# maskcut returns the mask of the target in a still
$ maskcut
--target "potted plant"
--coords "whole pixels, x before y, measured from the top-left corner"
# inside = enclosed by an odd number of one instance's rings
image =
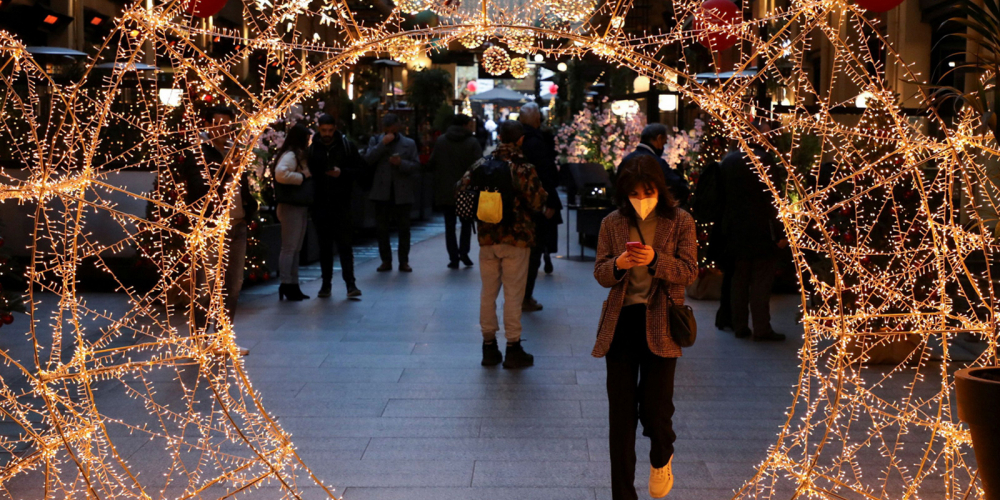
[[[982,483],[986,500],[1000,500],[1000,366],[966,368],[955,373],[955,380],[959,419],[969,425],[978,469],[978,475]]]

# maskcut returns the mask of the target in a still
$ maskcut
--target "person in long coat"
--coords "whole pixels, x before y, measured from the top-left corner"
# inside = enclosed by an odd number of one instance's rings
[[[475,135],[475,122],[469,115],[457,114],[446,132],[437,139],[426,168],[434,173],[434,204],[443,211],[445,218],[446,247],[449,255],[449,268],[456,269],[460,262],[472,267],[473,263],[469,256],[471,243],[472,225],[471,221],[461,221],[460,238],[456,238],[455,186],[469,168],[483,156],[483,150]]]

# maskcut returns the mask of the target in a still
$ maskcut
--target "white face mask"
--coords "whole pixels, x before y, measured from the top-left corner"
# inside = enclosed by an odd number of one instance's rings
[[[649,197],[641,199],[630,197],[629,199],[638,215],[643,220],[657,207],[658,197]]]

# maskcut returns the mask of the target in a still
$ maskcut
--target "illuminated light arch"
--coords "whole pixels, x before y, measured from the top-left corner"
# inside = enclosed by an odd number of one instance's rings
[[[396,16],[375,27],[360,26],[343,4],[330,4],[333,14],[309,11],[296,2],[276,2],[275,8],[307,17],[326,15],[340,26],[351,46],[338,48],[280,38],[281,15],[260,21],[261,32],[252,37],[170,21],[162,12],[180,12],[182,1],[150,13],[136,5],[122,17],[116,33],[139,32],[136,40],[102,48],[102,54],[133,64],[142,60],[143,43],[151,42],[193,81],[236,107],[244,127],[233,136],[235,144],[255,144],[266,126],[364,54],[386,52],[401,39],[421,50],[471,34],[504,41],[506,34],[534,34],[532,51],[570,57],[590,53],[630,68],[658,83],[677,82],[677,91],[719,120],[745,151],[758,143],[776,155],[778,169],[755,161],[780,210],[799,272],[806,329],[799,382],[775,446],[735,497],[912,498],[922,494],[961,498],[974,487],[968,430],[957,422],[950,392],[954,367],[997,362],[996,301],[989,270],[968,270],[967,258],[978,253],[988,262],[996,245],[979,214],[996,214],[996,189],[975,160],[1000,157],[996,146],[970,114],[949,125],[930,113],[946,132],[942,141],[922,136],[901,112],[881,73],[870,74],[868,49],[855,49],[843,31],[857,35],[869,24],[859,9],[836,0],[803,1],[735,28],[746,51],[739,69],[746,70],[756,54],[769,57],[756,76],[709,86],[649,55],[665,45],[695,43],[698,35],[678,28],[665,34],[630,38],[619,32],[629,2],[605,3],[597,9],[612,19],[604,26],[547,27],[513,21],[545,11],[546,0],[535,0],[505,17],[484,9],[431,28],[401,30]],[[121,188],[95,159],[98,145],[112,140],[98,131],[123,117],[111,108],[128,72],[115,70],[102,101],[75,87],[56,86],[13,38],[0,33],[0,76],[9,93],[21,77],[48,83],[73,120],[68,133],[55,136],[31,110],[43,104],[36,91],[23,103],[11,92],[17,117],[5,111],[4,139],[15,136],[18,119],[47,133],[14,141],[34,147],[28,180],[3,173],[0,200],[61,202],[68,207],[59,214],[44,204],[35,210],[34,237],[56,246],[35,253],[27,276],[38,289],[56,293],[63,300],[53,311],[70,316],[76,353],[69,361],[51,356],[64,339],[47,346],[37,340],[45,305],[33,305],[30,334],[38,359],[35,366],[16,364],[33,385],[27,395],[3,394],[0,408],[27,431],[25,438],[0,443],[4,448],[34,447],[0,472],[0,484],[30,469],[44,471],[60,466],[85,487],[49,471],[46,486],[53,495],[80,488],[142,499],[160,485],[142,483],[116,449],[109,426],[118,426],[165,443],[174,467],[184,468],[185,449],[198,451],[199,469],[178,473],[187,495],[229,493],[276,482],[286,497],[297,497],[301,482],[318,485],[334,497],[297,457],[286,433],[268,416],[240,363],[214,355],[217,350],[235,354],[235,333],[224,312],[220,277],[225,267],[227,211],[210,205],[182,206]],[[188,262],[159,256],[163,280],[148,295],[129,291],[135,307],[118,319],[89,308],[76,294],[75,273],[83,259],[116,250],[153,230],[184,237]],[[830,109],[838,104],[795,74],[781,75],[774,60],[787,50],[799,71],[813,32],[838,48],[836,66],[862,92],[870,92],[869,108],[884,128],[873,131],[837,124]],[[251,48],[307,66],[295,53],[326,54],[328,59],[236,103],[224,85],[241,86],[231,70],[237,58],[217,62],[188,40],[197,36],[229,37],[246,45],[236,53],[248,57]],[[741,97],[766,77],[794,84],[797,99],[781,130],[793,132],[791,149],[753,127],[753,109]],[[154,417],[198,428],[197,439],[184,437],[166,423],[158,432],[97,409],[91,382],[112,379],[122,384]],[[190,230],[179,230],[119,211],[102,194],[112,192],[150,201],[193,222]],[[106,250],[88,239],[84,208],[104,212],[132,234]],[[157,401],[150,370],[175,369],[183,382],[186,366],[195,366],[198,376],[175,401]],[[804,135],[820,136],[825,154],[835,162],[833,172],[798,167],[792,157]],[[988,341],[986,352],[972,362],[948,362],[950,336],[973,331]],[[894,341],[915,342],[912,367],[906,361],[887,368],[867,367],[863,358]],[[146,145],[162,145],[157,134],[198,132],[190,118],[168,131],[147,112],[133,121]],[[181,285],[209,301],[180,314],[155,306],[155,301]],[[207,277],[205,290],[171,272],[177,268],[200,268]],[[161,174],[176,149],[146,158],[126,158],[126,165],[152,160]],[[228,160],[244,170],[254,160],[249,149],[235,149]],[[110,347],[125,331],[138,332],[146,341],[123,347]],[[836,215],[855,219],[853,242],[834,234],[843,224]],[[97,343],[83,336],[88,322],[109,324]],[[875,248],[874,220],[887,216],[893,223]],[[784,22],[766,41],[754,34],[765,21]],[[208,412],[193,403],[203,382],[211,401]],[[677,2],[679,22],[696,9],[697,2]],[[957,184],[969,194],[966,207],[951,198]],[[954,215],[962,207],[978,225],[961,225]],[[888,382],[893,374],[915,380],[909,389]],[[805,96],[814,96],[821,105],[819,114],[806,111]],[[219,326],[216,334],[193,320],[201,315]],[[555,48],[536,45],[547,38],[571,42]],[[932,364],[932,350],[941,348],[945,362]],[[780,170],[789,177],[783,185],[771,176]],[[82,151],[85,162],[69,157],[67,151]],[[181,412],[167,406],[176,401],[189,405]],[[169,34],[178,37],[180,49],[166,43]],[[200,471],[201,461],[215,462],[212,470]],[[191,321],[179,327],[170,323],[179,316]],[[96,109],[97,121],[80,122]],[[901,201],[896,191],[917,193]],[[35,426],[33,417],[41,418],[48,428]],[[921,386],[929,371],[937,379]],[[865,455],[873,446],[881,457]],[[5,362],[18,362],[4,351]]]

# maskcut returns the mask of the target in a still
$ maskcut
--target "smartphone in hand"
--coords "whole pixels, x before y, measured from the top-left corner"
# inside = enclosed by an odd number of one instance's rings
[[[627,242],[626,245],[626,250],[640,250],[644,248],[644,245],[640,242]]]

